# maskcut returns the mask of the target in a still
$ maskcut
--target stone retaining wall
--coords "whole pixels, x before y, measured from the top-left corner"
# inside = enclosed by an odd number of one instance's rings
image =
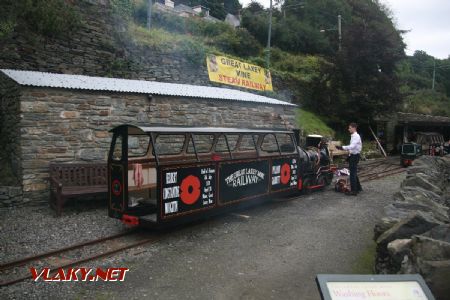
[[[375,227],[375,238],[377,245],[376,263],[375,268],[377,273],[390,274],[409,274],[420,273],[430,287],[436,299],[449,299],[450,291],[450,240],[450,217],[449,213],[450,205],[450,157],[444,158],[427,156],[423,156],[413,162],[413,167],[408,168],[407,178],[402,183],[400,192],[396,194],[394,203],[389,205],[385,209],[385,215]]]

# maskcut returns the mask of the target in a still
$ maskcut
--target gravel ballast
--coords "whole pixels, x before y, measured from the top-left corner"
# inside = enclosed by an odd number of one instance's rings
[[[320,299],[314,279],[317,273],[352,273],[356,263],[364,251],[373,245],[373,228],[376,222],[383,214],[383,207],[392,202],[392,195],[397,191],[405,175],[401,174],[362,184],[365,191],[356,197],[333,192],[331,186],[326,192],[318,192],[286,201],[265,204],[257,207],[221,216],[173,230],[162,241],[132,249],[109,258],[87,263],[82,267],[125,267],[130,269],[124,282],[37,282],[27,281],[0,289],[0,299],[131,299],[154,298],[163,299],[268,299],[273,298]],[[0,242],[2,249],[1,262],[40,252],[45,249],[53,249],[125,231],[125,227],[118,221],[107,217],[106,207],[95,207],[78,211],[74,208],[65,210],[62,217],[56,218],[48,207],[31,207],[0,210],[1,224]],[[241,217],[237,214],[247,215],[251,218]]]

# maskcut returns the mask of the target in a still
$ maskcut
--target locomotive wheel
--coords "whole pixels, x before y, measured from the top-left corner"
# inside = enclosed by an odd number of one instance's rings
[[[321,175],[319,175],[319,177],[317,179],[317,185],[322,185],[324,186],[321,188],[319,189],[323,190],[325,186],[326,185],[327,185],[325,176]]]
[[[301,193],[307,195],[311,193],[311,189],[308,188],[311,186],[312,186],[312,182],[311,179],[307,178],[305,179],[304,179],[303,183],[303,187],[301,191]]]
[[[332,183],[333,175],[332,173],[328,174],[324,176],[325,181],[325,185],[328,186]]]

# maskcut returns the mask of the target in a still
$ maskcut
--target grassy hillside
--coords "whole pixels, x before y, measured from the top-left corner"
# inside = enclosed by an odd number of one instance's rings
[[[312,134],[317,134],[322,135],[328,137],[333,137],[335,134],[334,130],[327,126],[323,120],[315,114],[302,109],[297,109],[297,121],[301,130],[302,130],[305,135]]]

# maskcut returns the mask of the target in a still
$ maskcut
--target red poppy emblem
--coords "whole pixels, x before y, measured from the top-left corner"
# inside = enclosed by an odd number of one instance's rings
[[[121,194],[122,190],[122,185],[118,179],[114,179],[116,180],[113,180],[112,185],[112,192],[115,196],[119,196]]]
[[[291,172],[289,164],[286,163],[282,165],[281,170],[281,183],[284,184],[288,184],[290,180]]]
[[[201,192],[200,187],[201,189],[201,186],[199,178],[195,176],[191,175],[188,176],[182,180],[180,187],[181,193],[180,192],[180,197],[182,202],[188,205],[192,205],[193,204],[199,199]]]

